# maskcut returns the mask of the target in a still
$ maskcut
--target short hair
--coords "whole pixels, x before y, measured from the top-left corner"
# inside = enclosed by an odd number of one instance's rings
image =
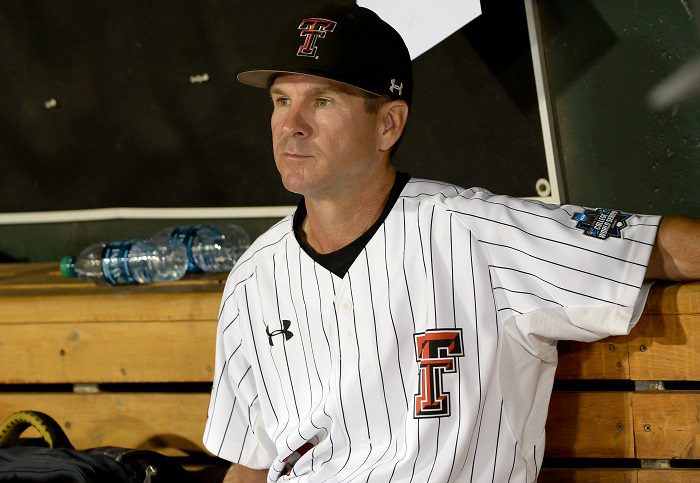
[[[385,96],[376,95],[376,94],[367,93],[364,98],[364,106],[367,113],[372,114],[376,114],[382,106],[388,102],[389,98]]]

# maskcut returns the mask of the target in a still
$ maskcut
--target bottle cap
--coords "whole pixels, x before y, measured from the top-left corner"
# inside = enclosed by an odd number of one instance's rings
[[[60,271],[63,277],[77,277],[77,273],[75,269],[75,256],[66,256],[61,259],[60,264]]]

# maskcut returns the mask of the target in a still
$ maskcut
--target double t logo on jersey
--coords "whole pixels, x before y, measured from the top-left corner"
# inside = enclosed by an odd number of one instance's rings
[[[318,48],[316,45],[318,38],[325,38],[327,32],[333,32],[337,24],[335,21],[318,18],[308,18],[303,20],[302,20],[298,28],[301,31],[300,36],[305,37],[304,43],[298,48],[297,56],[308,57],[316,57],[316,53]]]
[[[419,385],[420,393],[415,395],[415,418],[425,418],[450,416],[450,393],[442,390],[443,377],[444,373],[453,373],[458,372],[458,364],[456,358],[464,356],[461,329],[432,329],[420,334],[414,334],[416,349],[416,357],[420,367]]]

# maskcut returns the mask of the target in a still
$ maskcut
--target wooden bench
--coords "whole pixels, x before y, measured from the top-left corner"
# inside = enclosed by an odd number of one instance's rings
[[[59,276],[57,264],[0,264],[0,420],[20,409],[34,409],[50,413],[61,423],[78,449],[104,445],[155,449],[170,454],[205,453],[200,439],[205,423],[212,377],[216,321],[225,274],[194,276],[183,281],[142,286],[103,287]],[[642,319],[629,337],[614,337],[590,344],[560,342],[560,362],[547,425],[548,440],[541,482],[675,482],[700,481],[700,332],[700,283],[683,284],[658,284],[653,288]],[[224,461],[207,459],[193,469],[215,466],[225,468]],[[206,481],[217,481],[209,472]]]

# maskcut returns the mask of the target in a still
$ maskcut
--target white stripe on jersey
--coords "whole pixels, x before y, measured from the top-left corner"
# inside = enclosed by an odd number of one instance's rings
[[[556,362],[556,339],[589,340],[627,332],[634,321],[634,308],[644,301],[643,278],[659,221],[658,217],[632,215],[618,238],[598,239],[585,235],[571,216],[584,210],[577,206],[558,207],[491,194],[481,189],[466,190],[449,184],[413,179],[407,184],[390,214],[342,279],[315,263],[300,247],[293,234],[290,215],[254,242],[229,276],[222,301],[216,351],[216,370],[204,442],[214,454],[253,468],[269,468],[269,481],[479,482],[536,481],[544,449],[544,424]]]

